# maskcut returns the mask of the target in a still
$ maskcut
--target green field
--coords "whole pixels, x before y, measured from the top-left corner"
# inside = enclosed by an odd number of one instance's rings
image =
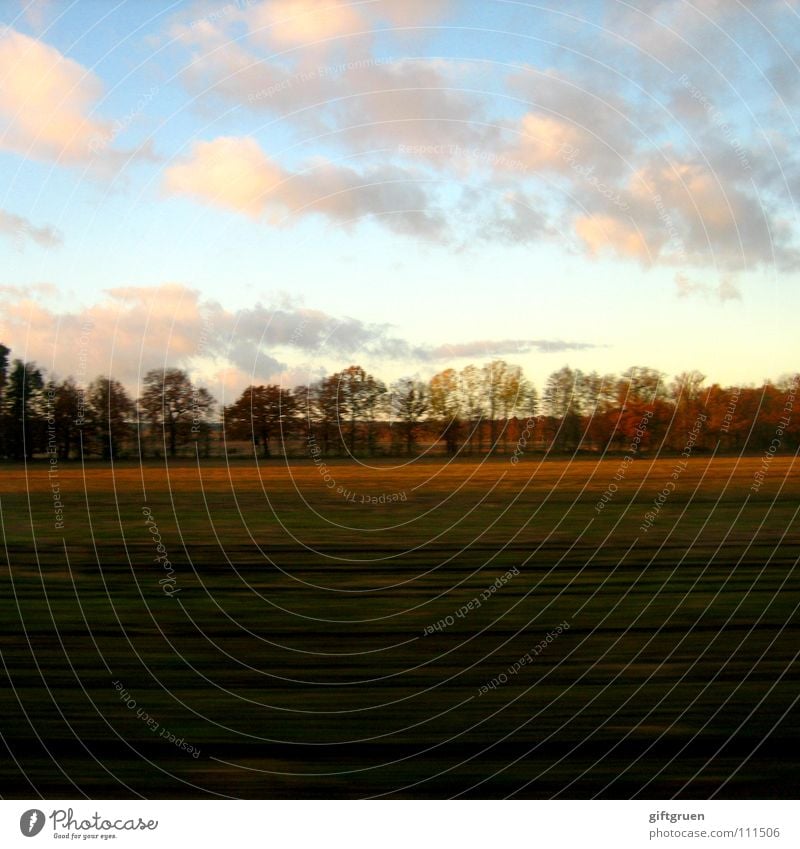
[[[791,458],[775,457],[758,492],[750,491],[762,459],[694,457],[679,475],[648,531],[640,530],[644,515],[670,479],[676,461],[639,458],[626,469],[600,511],[596,507],[619,471],[620,459],[508,463],[503,457],[484,462],[425,460],[409,464],[328,462],[327,476],[309,461],[158,466],[61,466],[50,476],[46,464],[0,468],[3,556],[0,647],[2,651],[0,794],[5,797],[502,797],[796,797],[798,793],[798,580],[800,477]],[[63,507],[52,506],[55,480]]]

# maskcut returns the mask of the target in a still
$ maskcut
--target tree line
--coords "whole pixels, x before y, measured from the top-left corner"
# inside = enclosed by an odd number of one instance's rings
[[[355,364],[306,386],[251,385],[230,405],[222,406],[182,368],[153,369],[143,376],[140,396],[134,399],[118,380],[100,375],[83,388],[71,377],[58,381],[34,363],[10,358],[10,349],[0,344],[0,458],[19,461],[36,457],[117,459],[189,455],[212,456],[257,453],[261,456],[308,456],[310,444],[327,456],[415,455],[420,452],[443,451],[450,455],[504,453],[519,457],[527,451],[584,452],[624,451],[636,437],[637,450],[682,451],[691,433],[692,450],[759,451],[767,449],[780,433],[779,450],[795,450],[800,446],[800,415],[794,415],[795,394],[800,378],[797,374],[755,387],[707,385],[705,376],[694,370],[668,380],[659,370],[633,366],[620,375],[589,373],[564,367],[550,375],[540,393],[517,366],[501,360],[442,371],[425,381],[407,376],[387,384]]]

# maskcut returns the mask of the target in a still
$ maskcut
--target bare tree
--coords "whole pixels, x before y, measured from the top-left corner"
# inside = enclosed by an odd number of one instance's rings
[[[131,420],[135,411],[135,404],[121,383],[110,378],[101,376],[95,379],[88,388],[86,397],[87,407],[88,432],[99,444],[102,457],[108,460],[114,459],[131,432]]]
[[[682,449],[685,444],[688,434],[697,419],[705,410],[702,388],[706,378],[700,371],[693,370],[688,372],[682,372],[675,377],[669,387],[668,394],[674,406],[672,421],[669,437],[671,447],[676,450]]]
[[[476,443],[478,452],[483,452],[483,424],[485,416],[484,379],[483,372],[474,365],[468,365],[462,369],[459,376],[461,396],[461,407],[467,422],[470,450],[474,450]]]
[[[195,388],[187,373],[180,369],[171,368],[150,370],[145,376],[143,383],[144,389],[139,401],[140,407],[153,428],[162,432],[162,439],[166,444],[169,456],[175,457],[179,447],[189,441],[195,427],[197,433],[202,424],[206,424],[214,405],[214,400],[205,388]]]
[[[438,419],[441,430],[441,437],[445,440],[447,451],[451,455],[456,453],[460,437],[461,423],[459,417],[461,407],[460,390],[458,375],[452,368],[439,373],[431,378],[429,385],[430,407],[431,413]]]
[[[508,365],[501,375],[501,380],[498,393],[498,408],[503,418],[502,440],[504,453],[507,449],[509,419],[525,407],[525,395],[528,389],[520,367],[515,365]]]
[[[48,421],[52,420],[57,453],[61,459],[68,459],[73,451],[80,443],[81,423],[81,417],[80,412],[84,395],[72,378],[68,378],[57,384],[53,381],[48,381],[45,392],[48,406]]]
[[[252,442],[257,449],[260,445],[264,459],[271,455],[270,442],[276,435],[283,442],[294,419],[297,409],[297,403],[292,392],[277,385],[247,386],[238,400],[224,410],[224,423],[227,435],[233,438],[246,439]]]
[[[321,442],[321,449],[325,455],[329,454],[335,437],[340,431],[339,410],[337,400],[337,385],[334,377],[330,376],[308,387],[298,387],[294,393],[298,403],[301,414],[304,419],[309,442],[313,439]]]
[[[569,450],[577,448],[580,438],[580,416],[581,412],[579,386],[582,375],[579,371],[574,371],[567,366],[549,375],[544,392],[544,400],[548,413],[553,419],[554,434],[553,447],[557,450]]]
[[[391,398],[391,406],[394,413],[399,419],[404,437],[406,454],[411,454],[414,450],[416,443],[416,435],[421,425],[421,419],[429,408],[428,390],[423,382],[409,378],[404,378],[397,381],[392,385]]]
[[[334,375],[330,379],[336,387],[337,417],[339,425],[345,429],[341,434],[350,454],[355,454],[361,425],[366,427],[366,441],[370,451],[374,451],[375,424],[378,414],[381,410],[386,388],[384,384],[365,372],[362,367],[353,365]]]
[[[483,367],[484,385],[484,395],[486,402],[490,428],[490,451],[496,450],[497,434],[497,417],[501,402],[501,397],[509,365],[504,360],[494,360]]]
[[[44,380],[41,370],[33,363],[15,359],[12,364],[5,387],[2,412],[5,426],[5,447],[10,458],[18,460],[31,459],[42,443],[43,429],[43,396]]]

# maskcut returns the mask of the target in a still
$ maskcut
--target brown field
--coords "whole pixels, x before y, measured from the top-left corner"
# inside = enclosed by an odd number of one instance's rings
[[[658,492],[669,482],[677,460],[637,458],[619,478],[620,458],[563,460],[418,461],[410,464],[328,461],[326,471],[307,461],[105,466],[62,464],[50,475],[46,463],[0,469],[0,507],[4,557],[0,646],[3,655],[2,730],[7,756],[0,761],[0,793],[6,797],[450,797],[764,797],[797,795],[798,591],[800,476],[792,457],[772,459],[758,492],[750,491],[762,458],[691,458],[647,531],[639,529]],[[53,508],[53,486],[57,484],[62,513]],[[617,474],[617,489],[596,509]]]

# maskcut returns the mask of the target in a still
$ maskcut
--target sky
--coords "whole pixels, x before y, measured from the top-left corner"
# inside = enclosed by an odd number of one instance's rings
[[[670,375],[695,368],[722,385],[757,383],[798,371],[798,245],[800,1],[796,0],[661,0],[529,3],[494,0],[225,0],[214,2],[0,0],[0,339],[16,356],[82,382],[110,373],[135,390],[148,368],[179,365],[226,402],[251,383],[303,384],[356,362],[386,380],[501,358],[521,366],[538,387],[561,366],[605,373],[646,365]]]

